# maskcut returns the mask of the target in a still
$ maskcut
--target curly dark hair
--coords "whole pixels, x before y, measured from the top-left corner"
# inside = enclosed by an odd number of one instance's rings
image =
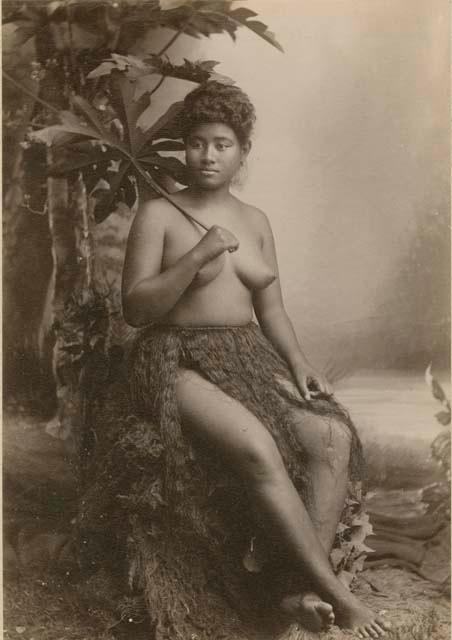
[[[215,81],[208,81],[187,94],[184,100],[184,107],[181,117],[181,121],[184,141],[192,129],[199,124],[217,122],[228,125],[236,134],[241,145],[245,144],[249,140],[256,119],[254,107],[249,98],[240,88],[234,85],[228,85]]]

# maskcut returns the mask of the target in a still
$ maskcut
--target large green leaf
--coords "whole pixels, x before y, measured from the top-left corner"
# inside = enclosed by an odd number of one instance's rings
[[[277,41],[274,33],[270,31],[266,25],[260,21],[249,19],[258,15],[254,12],[245,8],[237,8],[228,14],[229,19],[249,29],[282,52],[283,52],[283,48]]]
[[[113,70],[122,71],[128,71],[129,78],[139,77],[150,72],[149,64],[143,61],[142,59],[132,55],[123,55],[112,53],[111,57],[90,72],[87,77],[91,79],[110,74]]]
[[[257,35],[281,51],[284,51],[273,34],[264,23],[253,19],[257,14],[252,10],[245,8],[232,9],[232,1],[216,0],[196,0],[162,12],[161,25],[182,31],[189,36],[197,37],[201,34],[205,36],[226,32],[235,40],[237,28],[245,27],[251,30]]]
[[[50,175],[61,175],[75,171],[81,170],[96,165],[102,165],[109,166],[111,159],[110,154],[106,155],[101,149],[93,149],[88,153],[70,153],[65,157],[59,157],[48,169]]]
[[[152,144],[149,150],[152,151],[184,151],[185,147],[184,143],[176,140],[163,140]]]
[[[71,98],[72,105],[77,111],[81,112],[89,124],[105,139],[110,139],[111,137],[109,133],[102,123],[98,113],[95,108],[90,105],[89,102],[82,97],[77,95],[76,95]]]
[[[94,210],[96,221],[101,222],[122,200],[131,207],[136,199],[135,180],[157,194],[162,195],[161,185],[167,184],[166,176],[183,184],[187,181],[186,167],[178,158],[159,155],[158,151],[182,151],[183,144],[170,138],[174,131],[174,123],[183,103],[174,103],[156,122],[154,118],[148,130],[144,132],[139,126],[140,117],[149,103],[149,96],[137,101],[133,100],[133,85],[121,72],[115,72],[113,92],[115,108],[124,125],[125,135],[123,140],[108,130],[97,110],[79,96],[73,97],[72,104],[78,112],[64,111],[59,112],[61,124],[47,127],[30,134],[30,139],[56,147],[55,151],[56,161],[47,170],[50,175],[70,174],[79,171],[83,173],[88,191],[97,201]],[[104,188],[94,189],[100,181]],[[157,143],[151,144],[157,138]]]
[[[139,152],[154,139],[165,138],[176,140],[182,138],[182,130],[179,117],[183,108],[183,102],[179,101],[172,104],[162,116],[150,126],[146,119],[139,119],[137,123],[144,131],[140,147],[138,151]]]
[[[122,200],[121,195],[121,187],[125,189],[124,182],[128,179],[127,175],[130,171],[131,167],[130,161],[123,160],[121,164],[118,172],[108,177],[107,181],[110,185],[110,189],[98,199],[94,209],[94,215],[97,222],[102,222],[116,207],[118,203]]]
[[[67,124],[57,125],[53,125],[33,132],[29,134],[29,137],[32,141],[44,143],[49,146],[53,145],[56,146],[64,144],[84,138],[99,139],[99,136],[97,132],[89,127],[81,123],[78,125],[71,125]]]
[[[131,155],[134,156],[142,144],[143,135],[137,123],[142,113],[150,105],[150,99],[148,94],[144,94],[138,101],[134,99],[135,88],[133,82],[123,73],[115,71],[111,75],[110,95],[112,103],[124,127],[125,133],[125,142]]]
[[[212,60],[205,60],[191,61],[185,58],[183,64],[173,64],[165,57],[153,54],[143,59],[132,56],[115,56],[103,62],[88,75],[89,79],[108,75],[120,70],[130,80],[135,82],[134,100],[140,99],[146,92],[152,92],[155,87],[159,76],[171,77],[198,83],[214,80],[227,84],[235,83],[230,77],[216,73],[213,69],[220,63]]]
[[[151,167],[160,167],[166,170],[168,174],[181,184],[188,184],[188,174],[186,165],[176,158],[172,157],[164,157],[154,153],[140,158],[140,162]]]

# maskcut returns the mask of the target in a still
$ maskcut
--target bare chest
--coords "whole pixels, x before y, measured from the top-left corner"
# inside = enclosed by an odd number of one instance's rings
[[[245,224],[233,224],[229,221],[216,220],[210,224],[218,224],[227,228],[236,236],[240,243],[238,251],[231,253],[226,252],[208,263],[201,269],[193,283],[196,287],[204,286],[218,279],[232,278],[238,280],[249,289],[263,288],[272,282],[274,278],[272,271],[265,261],[263,256],[260,236],[256,231]],[[163,271],[174,264],[186,253],[196,246],[206,232],[200,227],[182,218],[167,228],[162,266]]]

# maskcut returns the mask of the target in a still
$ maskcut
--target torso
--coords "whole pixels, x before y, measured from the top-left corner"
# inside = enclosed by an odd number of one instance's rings
[[[164,323],[186,325],[236,325],[245,324],[253,318],[252,296],[254,291],[264,288],[274,280],[274,274],[266,263],[262,254],[262,240],[256,220],[255,210],[235,198],[225,207],[210,207],[208,213],[192,208],[184,197],[184,193],[176,194],[176,199],[188,213],[208,227],[217,224],[229,230],[236,236],[240,243],[239,249],[233,253],[226,252],[204,266],[173,308],[160,322]],[[168,214],[162,265],[162,270],[169,268],[182,256],[196,245],[206,232],[203,228],[187,219],[170,204],[164,203],[168,208]]]

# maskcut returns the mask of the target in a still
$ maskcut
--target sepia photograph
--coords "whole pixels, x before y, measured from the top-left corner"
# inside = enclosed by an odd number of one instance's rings
[[[450,2],[442,0],[2,0],[3,280],[3,637],[7,640],[338,640],[348,639],[443,640],[450,639],[451,519],[451,323]]]

